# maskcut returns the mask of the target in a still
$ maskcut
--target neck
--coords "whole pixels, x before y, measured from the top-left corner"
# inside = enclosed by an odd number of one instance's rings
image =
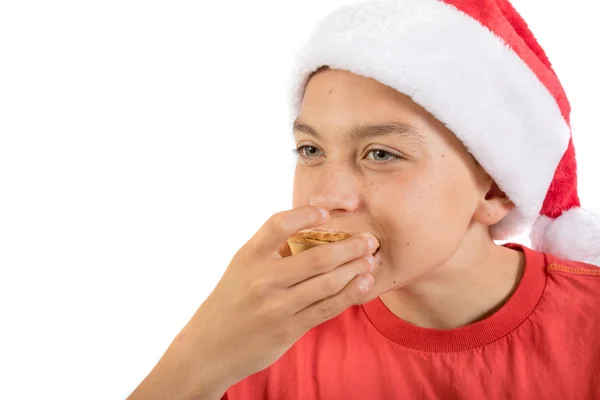
[[[398,317],[419,327],[439,329],[452,329],[468,325],[490,316],[504,304],[515,290],[524,270],[524,255],[518,251],[499,246],[490,239],[475,247],[473,242],[461,246],[449,262],[437,268],[426,276],[404,287],[385,293],[380,297],[384,304]]]

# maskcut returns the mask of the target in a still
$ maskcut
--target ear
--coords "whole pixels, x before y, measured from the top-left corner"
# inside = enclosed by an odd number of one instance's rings
[[[497,223],[505,217],[515,206],[514,204],[499,187],[491,177],[488,180],[487,189],[488,187],[487,193],[480,200],[474,216],[474,220],[484,225],[491,226]]]

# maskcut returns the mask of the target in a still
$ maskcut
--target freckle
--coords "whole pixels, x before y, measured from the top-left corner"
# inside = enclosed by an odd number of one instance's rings
[[[397,281],[393,281],[393,284],[397,283],[395,282]]]
[[[333,90],[331,88],[328,93],[331,94],[332,94]]]
[[[407,246],[410,246],[410,242],[407,242]]]
[[[445,156],[445,154],[441,154],[441,157],[444,158]]]
[[[379,265],[382,265],[382,261],[380,261]]]

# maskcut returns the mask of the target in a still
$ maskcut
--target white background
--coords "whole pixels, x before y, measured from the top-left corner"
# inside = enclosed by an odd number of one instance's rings
[[[12,1],[1,2],[0,10],[0,399],[121,399],[127,396],[151,369],[176,334],[210,292],[235,253],[272,213],[291,207],[293,160],[287,94],[293,53],[323,14],[345,1],[130,1]],[[580,192],[583,204],[600,212],[600,192],[595,175],[600,171],[598,113],[600,58],[595,54],[600,32],[589,1],[549,2],[538,0],[515,1],[551,58],[572,102],[572,123],[580,167]]]

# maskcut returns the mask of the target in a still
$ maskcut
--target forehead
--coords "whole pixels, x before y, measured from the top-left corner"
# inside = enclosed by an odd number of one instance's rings
[[[323,124],[337,124],[341,123],[354,124],[379,123],[383,121],[396,121],[402,123],[408,123],[432,118],[428,113],[415,103],[407,96],[373,79],[360,76],[347,71],[326,69],[317,72],[310,78],[307,84],[299,112],[299,120],[309,123],[318,121]]]
[[[326,69],[317,72],[309,79],[296,121],[301,121],[303,125],[332,129],[338,128],[348,130],[355,126],[374,125],[382,125],[406,127],[405,131],[411,130],[417,133],[436,121],[433,117],[407,96],[373,79],[360,76],[347,71]]]

